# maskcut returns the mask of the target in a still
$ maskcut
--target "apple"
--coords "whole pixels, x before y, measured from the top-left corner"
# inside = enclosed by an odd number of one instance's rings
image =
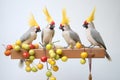
[[[43,56],[39,59],[43,62],[46,62],[47,60],[47,56]]]
[[[14,48],[15,51],[20,51],[20,49],[21,49],[19,45],[15,45]]]
[[[34,44],[36,50],[37,49],[39,48],[39,44],[35,43],[37,44]]]
[[[22,42],[20,41],[22,40],[17,40],[15,43],[15,44],[20,46]]]
[[[22,47],[23,49],[28,50],[30,49],[29,45],[24,43],[23,42]]]
[[[52,52],[49,54],[51,58],[55,58],[56,54],[57,53]]]
[[[56,64],[55,60],[52,60],[48,63],[51,64],[52,66]]]
[[[52,48],[51,51],[50,49],[48,53],[51,54],[49,53],[54,53],[54,50]]]
[[[59,54],[58,56],[57,54],[55,57],[55,60],[59,60],[60,58]]]
[[[47,61],[49,64],[53,59],[52,58],[48,58]]]
[[[24,48],[25,50],[29,50],[30,48],[28,44],[26,44]]]
[[[56,80],[56,77],[52,76],[48,79],[51,80]]]
[[[80,62],[81,64],[85,64],[86,63],[86,59],[81,59]]]
[[[26,59],[30,57],[28,56],[30,56],[28,52],[23,52],[22,56]]]
[[[29,44],[30,49],[35,49],[35,45],[31,44]]]
[[[30,60],[26,60],[25,62],[26,66],[30,66],[31,62]]]
[[[48,50],[52,49],[52,43],[51,45],[50,43],[46,45],[46,49]]]
[[[31,61],[32,61],[36,58],[34,56],[30,56],[29,59]]]
[[[30,72],[31,71],[31,67],[30,66],[26,66],[25,68],[26,72]]]
[[[11,55],[11,50],[7,50],[3,53],[7,56]]]
[[[55,66],[52,66],[52,70],[56,72],[60,69],[59,68],[56,64]]]
[[[83,59],[88,57],[88,53],[87,52],[82,52],[80,55],[82,59],[83,57]]]
[[[78,49],[82,48],[82,44],[79,42],[77,42],[75,46],[76,46],[77,50]]]
[[[30,57],[31,56],[35,55],[35,51],[33,49],[29,50]]]
[[[9,50],[13,49],[13,46],[11,45],[7,45],[6,49]]]
[[[59,56],[60,55],[62,54],[62,49],[57,49],[56,52]]]
[[[43,69],[43,66],[45,66],[41,63],[39,63],[38,65],[37,63],[37,67],[39,70]]]
[[[37,72],[38,71],[36,67],[34,66],[31,68],[32,72]]]
[[[66,62],[68,60],[67,56],[64,56],[60,59],[64,62]]]
[[[52,72],[51,71],[47,71],[46,74],[47,77],[51,77],[52,76]]]

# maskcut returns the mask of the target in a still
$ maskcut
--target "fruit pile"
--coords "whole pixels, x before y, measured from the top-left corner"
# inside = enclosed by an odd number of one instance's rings
[[[63,53],[62,50],[63,49],[55,49],[53,45],[54,44],[47,44],[45,47],[45,52],[47,49],[49,57],[47,57],[46,52],[44,56],[40,57],[40,59],[38,63],[36,64],[34,63],[35,57],[35,53],[34,49],[38,49],[39,47],[39,45],[37,44],[25,44],[20,42],[22,41],[18,40],[14,43],[16,44],[11,44],[7,45],[4,53],[6,56],[10,56],[13,49],[14,50],[18,52],[21,52],[19,51],[24,50],[24,52],[22,54],[23,60],[24,58],[25,67],[25,71],[28,72],[37,72],[38,70],[42,70],[44,67],[44,63],[47,63],[47,70],[45,75],[50,79],[48,80],[56,80],[56,79],[55,75],[54,77],[52,71],[57,72],[59,70],[59,66],[57,64],[57,60],[61,60],[62,62],[66,62],[68,60],[67,56],[65,56],[61,53]],[[44,51],[44,48],[43,49]]]
[[[53,72],[57,72],[59,70],[59,66],[57,64],[57,60],[61,60],[62,62],[66,62],[68,59],[68,57],[64,55],[63,56],[63,52],[62,49],[57,48],[53,45],[55,44],[49,44],[51,43],[47,44],[44,48],[43,46],[44,55],[43,56],[39,58],[39,62],[36,64],[34,63],[35,57],[35,49],[38,49],[39,48],[39,44],[25,44],[20,42],[22,41],[18,40],[14,43],[16,44],[8,45],[7,44],[6,49],[4,53],[7,57],[8,56],[11,54],[11,50],[14,50],[18,52],[22,50],[24,50],[24,53],[23,51],[22,56],[24,60],[25,66],[26,64],[25,69],[25,71],[28,72],[37,72],[38,70],[42,70],[45,66],[44,67],[44,63],[47,63],[46,68],[47,70],[45,75],[46,75],[49,80],[56,80],[56,78],[53,74]],[[85,64],[86,62],[86,58],[88,57],[88,53],[84,50],[84,51],[80,53],[81,60],[80,61],[81,64]],[[78,41],[75,46],[76,50],[77,49],[83,48],[83,47]],[[46,54],[46,51],[48,51],[48,54]]]

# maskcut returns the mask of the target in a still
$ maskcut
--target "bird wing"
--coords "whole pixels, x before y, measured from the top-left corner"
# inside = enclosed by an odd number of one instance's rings
[[[79,42],[81,43],[80,39],[77,33],[71,30],[70,31],[70,37],[76,42],[80,41]]]
[[[44,37],[43,33],[44,35],[44,30],[42,30],[41,35],[41,40],[43,44],[43,35]]]
[[[98,31],[96,29],[92,29],[91,31],[91,35],[94,40],[101,45],[106,49],[106,47],[102,38]]]
[[[20,39],[22,42],[28,39],[30,36],[31,35],[29,30],[21,36]]]

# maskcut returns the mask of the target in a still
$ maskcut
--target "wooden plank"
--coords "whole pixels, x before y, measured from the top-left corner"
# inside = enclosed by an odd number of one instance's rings
[[[67,56],[69,58],[81,58],[80,55],[80,53],[84,51],[84,50],[89,53],[89,54],[94,53],[94,57],[93,55],[92,58],[104,58],[105,56],[105,50],[102,48],[91,48],[93,49],[89,48],[84,48],[86,49],[82,48],[80,49],[62,49],[63,51],[63,55]],[[22,50],[18,52],[14,50],[12,50],[11,57],[11,59],[23,59],[22,54],[22,53],[26,51],[24,50]],[[39,58],[45,55],[43,49],[34,49],[35,51],[35,58],[37,59],[41,59]],[[46,52],[48,57],[49,57],[48,52],[47,50]]]

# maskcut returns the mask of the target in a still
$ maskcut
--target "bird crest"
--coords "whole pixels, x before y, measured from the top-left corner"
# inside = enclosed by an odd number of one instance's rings
[[[43,9],[44,14],[46,15],[46,20],[49,22],[47,23],[51,23],[54,22],[48,11],[46,7]]]
[[[68,25],[69,23],[69,19],[66,14],[66,9],[63,9],[62,12],[62,20],[61,24],[64,25],[64,24]]]
[[[30,27],[35,27],[39,26],[34,17],[32,13],[29,20],[29,23]]]
[[[86,21],[88,22],[92,22],[94,19],[94,15],[96,10],[95,6],[92,12],[89,17],[88,17]]]

